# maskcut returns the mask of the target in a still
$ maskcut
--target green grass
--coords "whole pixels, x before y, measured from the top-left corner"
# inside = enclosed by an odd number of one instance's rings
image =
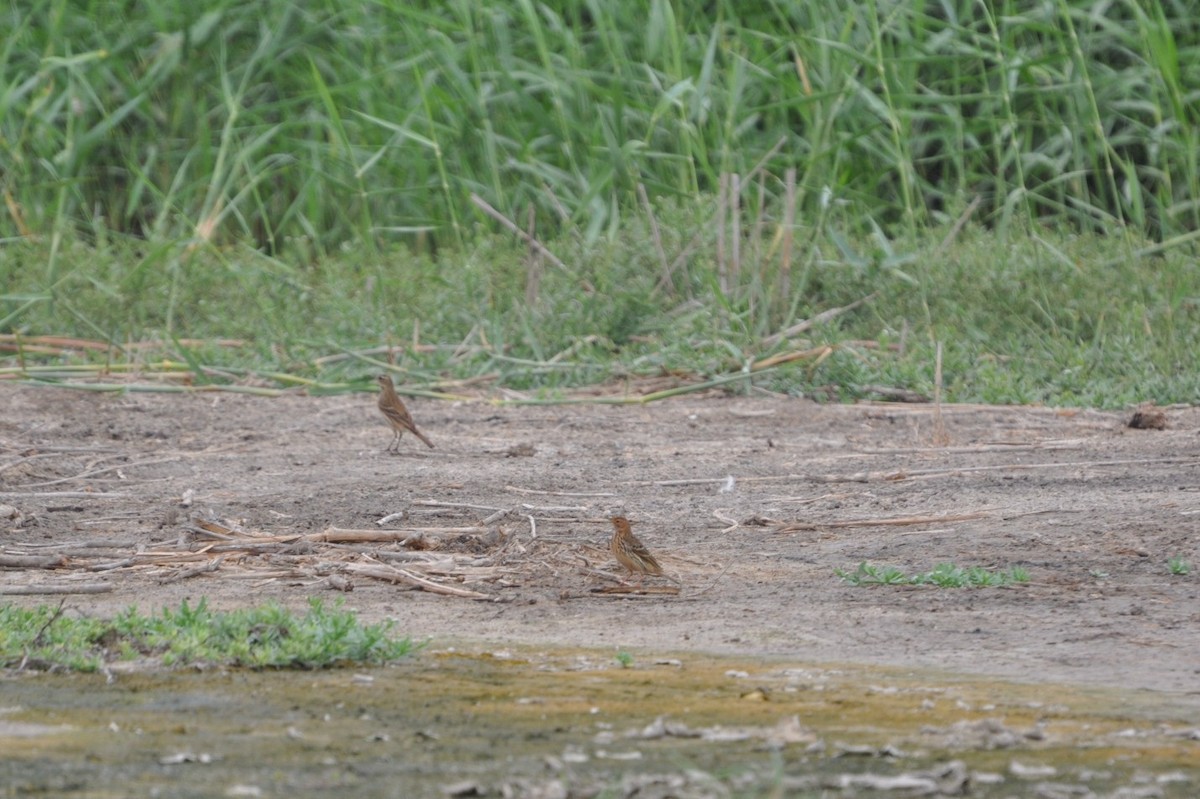
[[[1191,562],[1184,557],[1176,556],[1169,559],[1168,566],[1170,573],[1177,576],[1185,576],[1189,574],[1191,570]]]
[[[893,242],[838,234],[834,219],[825,231],[811,230],[812,267],[792,274],[791,305],[779,304],[779,253],[768,250],[779,226],[765,223],[758,239],[749,239],[740,276],[722,288],[711,237],[691,245],[691,264],[676,271],[677,289],[659,291],[654,238],[643,228],[616,240],[586,244],[569,233],[547,241],[568,266],[542,272],[534,299],[526,296],[530,265],[525,247],[492,237],[440,263],[399,249],[384,253],[349,250],[333,263],[290,265],[243,247],[230,252],[113,243],[103,248],[67,243],[57,253],[58,277],[50,283],[47,246],[12,245],[0,263],[0,307],[9,309],[9,329],[24,335],[70,335],[101,342],[100,351],[60,345],[43,352],[10,339],[8,355],[0,354],[0,373],[44,381],[89,378],[105,383],[165,387],[186,382],[251,390],[304,387],[313,392],[373,389],[369,377],[390,361],[408,388],[455,390],[453,381],[474,378],[552,398],[575,386],[683,371],[697,381],[736,373],[774,356],[829,344],[829,356],[797,359],[727,386],[741,392],[750,384],[791,395],[820,394],[829,385],[843,401],[871,395],[868,386],[886,385],[933,394],[936,345],[943,343],[944,400],[1120,408],[1137,402],[1197,402],[1200,382],[1193,355],[1200,347],[1200,262],[1180,251],[1139,259],[1136,246],[1109,238],[1050,231],[1002,242],[991,232],[968,225],[944,248],[945,228]],[[667,259],[674,259],[701,232],[711,207],[668,208],[659,214]],[[875,298],[843,316],[790,337],[771,338],[789,325],[873,294]],[[135,376],[103,375],[103,367],[133,369]],[[149,349],[134,345],[147,339],[161,342]]]
[[[460,247],[493,224],[470,198],[474,193],[524,228],[531,209],[540,233],[568,223],[591,241],[611,235],[640,215],[639,183],[652,198],[685,200],[716,194],[726,175],[741,175],[741,202],[752,207],[793,190],[798,217],[817,220],[838,202],[852,207],[864,233],[875,223],[902,234],[954,218],[966,203],[979,197],[978,218],[999,229],[1021,232],[1038,220],[1085,230],[1192,242],[1200,228],[1200,37],[1192,7],[1180,0],[1151,4],[1079,0],[881,4],[832,2],[739,4],[729,0],[604,4],[467,2],[383,4],[217,0],[209,3],[34,0],[0,10],[0,152],[9,212],[0,216],[0,236],[58,236],[70,229],[100,244],[115,235],[252,244],[301,259],[326,257],[348,242],[367,247],[399,239],[426,253]]]
[[[1030,578],[1026,570],[1020,567],[1013,567],[1007,570],[994,571],[981,567],[961,567],[950,563],[938,564],[933,570],[924,573],[908,574],[895,567],[870,564],[864,561],[853,571],[836,569],[835,573],[843,582],[856,587],[882,585],[923,585],[942,588],[983,587],[1004,586],[1028,582]]]
[[[545,2],[372,5],[214,2],[206,4],[41,0],[0,9],[0,195],[0,378],[136,389],[220,388],[258,393],[370,390],[369,376],[390,363],[410,390],[456,391],[456,380],[523,390],[549,401],[578,386],[684,371],[695,383],[753,372],[725,388],[858,399],[880,385],[932,394],[936,348],[944,347],[944,400],[1118,407],[1200,400],[1200,268],[1195,254],[1200,235],[1200,26],[1188,5],[1062,0],[1047,4],[810,4],[652,3],[645,7]],[[871,296],[853,311],[789,336],[792,325]],[[28,340],[48,334],[99,341],[100,350]],[[767,359],[827,346],[767,369]],[[504,222],[533,234],[539,257]]]
[[[227,612],[213,612],[202,598],[194,607],[184,601],[178,610],[163,609],[158,615],[145,616],[133,607],[110,620],[69,615],[47,605],[28,610],[12,605],[0,606],[0,667],[51,670],[97,671],[107,663],[149,656],[168,666],[207,664],[254,668],[322,668],[360,663],[377,664],[402,658],[416,648],[410,639],[393,637],[390,623],[363,626],[351,612],[341,610],[340,603],[330,610],[319,600],[311,598],[308,612],[300,617],[275,604]]]

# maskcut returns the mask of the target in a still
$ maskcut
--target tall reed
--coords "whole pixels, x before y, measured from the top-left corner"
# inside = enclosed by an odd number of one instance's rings
[[[472,0],[367,4],[218,0],[208,3],[33,0],[0,9],[0,184],[5,200],[0,237],[55,236],[70,231],[100,242],[112,234],[218,243],[247,242],[266,250],[316,257],[349,242],[368,247],[399,240],[422,250],[459,246],[490,222],[469,199],[474,193],[512,220],[533,209],[539,231],[569,223],[590,240],[614,234],[641,212],[640,185],[650,199],[715,196],[725,175],[756,176],[741,182],[737,204],[789,206],[797,219],[816,220],[836,201],[867,232],[874,223],[890,235],[955,217],[979,197],[975,219],[1005,231],[1041,223],[1148,237],[1173,244],[1194,241],[1200,226],[1200,20],[1185,0],[1145,4],[1131,0],[946,0],[937,4],[888,1],[737,4],[731,0],[619,4]]]

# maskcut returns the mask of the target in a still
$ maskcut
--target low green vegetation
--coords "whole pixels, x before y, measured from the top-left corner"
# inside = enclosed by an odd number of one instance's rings
[[[982,587],[996,587],[1028,582],[1030,578],[1026,570],[1017,566],[1006,570],[995,571],[980,567],[963,567],[950,563],[939,564],[932,570],[924,573],[908,574],[896,567],[870,564],[864,561],[853,571],[836,569],[835,574],[843,581],[853,586],[896,585],[924,585],[943,588]]]
[[[385,254],[349,249],[333,263],[290,265],[252,250],[186,252],[185,245],[152,247],[129,242],[98,248],[77,243],[52,252],[39,244],[10,245],[0,263],[0,284],[7,287],[8,354],[0,355],[0,374],[45,382],[81,380],[164,390],[200,385],[267,392],[303,387],[314,393],[375,389],[369,377],[389,362],[401,371],[396,383],[418,391],[453,393],[468,379],[475,390],[504,385],[551,399],[570,387],[682,372],[695,382],[742,374],[727,390],[759,389],[845,401],[875,396],[879,386],[934,396],[937,345],[943,348],[943,400],[951,402],[1033,403],[1114,408],[1142,402],[1195,402],[1200,396],[1194,353],[1200,350],[1200,261],[1178,250],[1147,259],[1122,240],[1047,231],[1002,243],[993,232],[969,226],[953,237],[942,227],[904,241],[843,236],[833,224],[804,233],[812,239],[805,260],[785,275],[772,243],[782,229],[770,219],[747,241],[740,271],[723,278],[711,229],[712,205],[702,201],[687,207],[665,208],[657,215],[667,266],[690,251],[665,284],[650,228],[629,231],[620,241],[587,244],[569,234],[546,242],[565,266],[535,265],[524,246],[495,238],[437,262],[399,249]],[[818,314],[868,301],[823,322]],[[36,340],[38,334],[76,337],[87,341]],[[818,320],[789,333],[799,320]]]
[[[344,3],[41,0],[0,9],[0,353],[0,377],[109,390],[369,391],[369,375],[392,365],[408,390],[442,395],[507,387],[550,402],[577,386],[673,374],[688,382],[845,401],[904,392],[932,397],[940,347],[944,401],[1103,406],[1200,399],[1200,262],[1195,255],[1200,236],[1200,34],[1187,3],[1115,3],[1099,0],[988,4],[959,0],[931,4],[653,2],[648,5],[544,2]]]
[[[1172,575],[1181,576],[1185,576],[1189,574],[1192,567],[1190,561],[1185,558],[1178,556],[1169,558],[1168,567]]]
[[[96,671],[109,662],[148,657],[157,659],[165,666],[204,664],[254,668],[321,668],[361,663],[378,664],[402,658],[415,648],[410,639],[393,637],[390,623],[362,625],[352,613],[339,607],[326,608],[322,602],[312,598],[307,613],[301,617],[275,604],[226,612],[214,612],[202,598],[194,607],[185,602],[176,610],[165,609],[148,617],[132,607],[109,621],[67,614],[60,608],[41,606],[30,610],[11,605],[0,606],[0,667],[15,669]]]

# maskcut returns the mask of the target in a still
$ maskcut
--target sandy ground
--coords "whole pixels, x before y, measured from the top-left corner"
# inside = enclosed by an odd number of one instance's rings
[[[942,409],[947,443],[937,447],[934,408],[918,405],[829,406],[797,400],[708,396],[637,405],[505,406],[413,400],[409,408],[437,449],[406,438],[398,456],[382,452],[390,436],[369,395],[264,399],[227,394],[100,394],[66,389],[0,386],[0,501],[18,515],[0,521],[0,557],[65,555],[55,568],[0,567],[0,592],[104,583],[106,593],[65,595],[68,609],[106,615],[135,603],[146,611],[202,598],[222,609],[274,599],[301,609],[309,596],[340,597],[369,620],[394,618],[400,631],[444,644],[572,646],[714,653],[939,669],[998,678],[1157,690],[1200,706],[1200,572],[1171,576],[1167,558],[1180,555],[1200,567],[1200,409],[1169,409],[1167,430],[1129,430],[1125,414],[1028,408],[953,406]],[[833,574],[863,561],[925,572],[939,563],[1029,570],[1029,584],[1006,588],[852,587]],[[682,585],[678,594],[610,595],[618,568],[607,551],[608,514],[630,516],[636,532]],[[413,554],[398,542],[318,543],[267,538],[263,546],[220,549],[223,540],[195,533],[194,518],[214,519],[245,536],[283,536],[340,530],[424,530],[425,552]],[[488,596],[486,600],[455,598],[375,579],[349,568],[377,562]],[[512,509],[481,536],[468,531],[498,509]],[[58,603],[56,594],[4,596],[22,604]],[[407,509],[408,516],[380,527],[376,521]],[[432,567],[395,558],[441,558]]]

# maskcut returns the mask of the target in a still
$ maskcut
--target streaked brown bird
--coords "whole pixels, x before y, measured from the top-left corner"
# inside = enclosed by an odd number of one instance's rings
[[[431,448],[435,448],[433,444],[415,425],[408,410],[395,390],[392,378],[385,374],[380,374],[376,378],[381,390],[378,400],[378,407],[393,430],[393,439],[385,451],[398,451],[400,440],[405,432],[410,432]]]
[[[612,553],[621,566],[630,573],[639,575],[638,586],[647,575],[665,576],[662,567],[642,543],[633,535],[629,520],[622,516],[613,516],[610,520],[614,528],[610,544]]]

